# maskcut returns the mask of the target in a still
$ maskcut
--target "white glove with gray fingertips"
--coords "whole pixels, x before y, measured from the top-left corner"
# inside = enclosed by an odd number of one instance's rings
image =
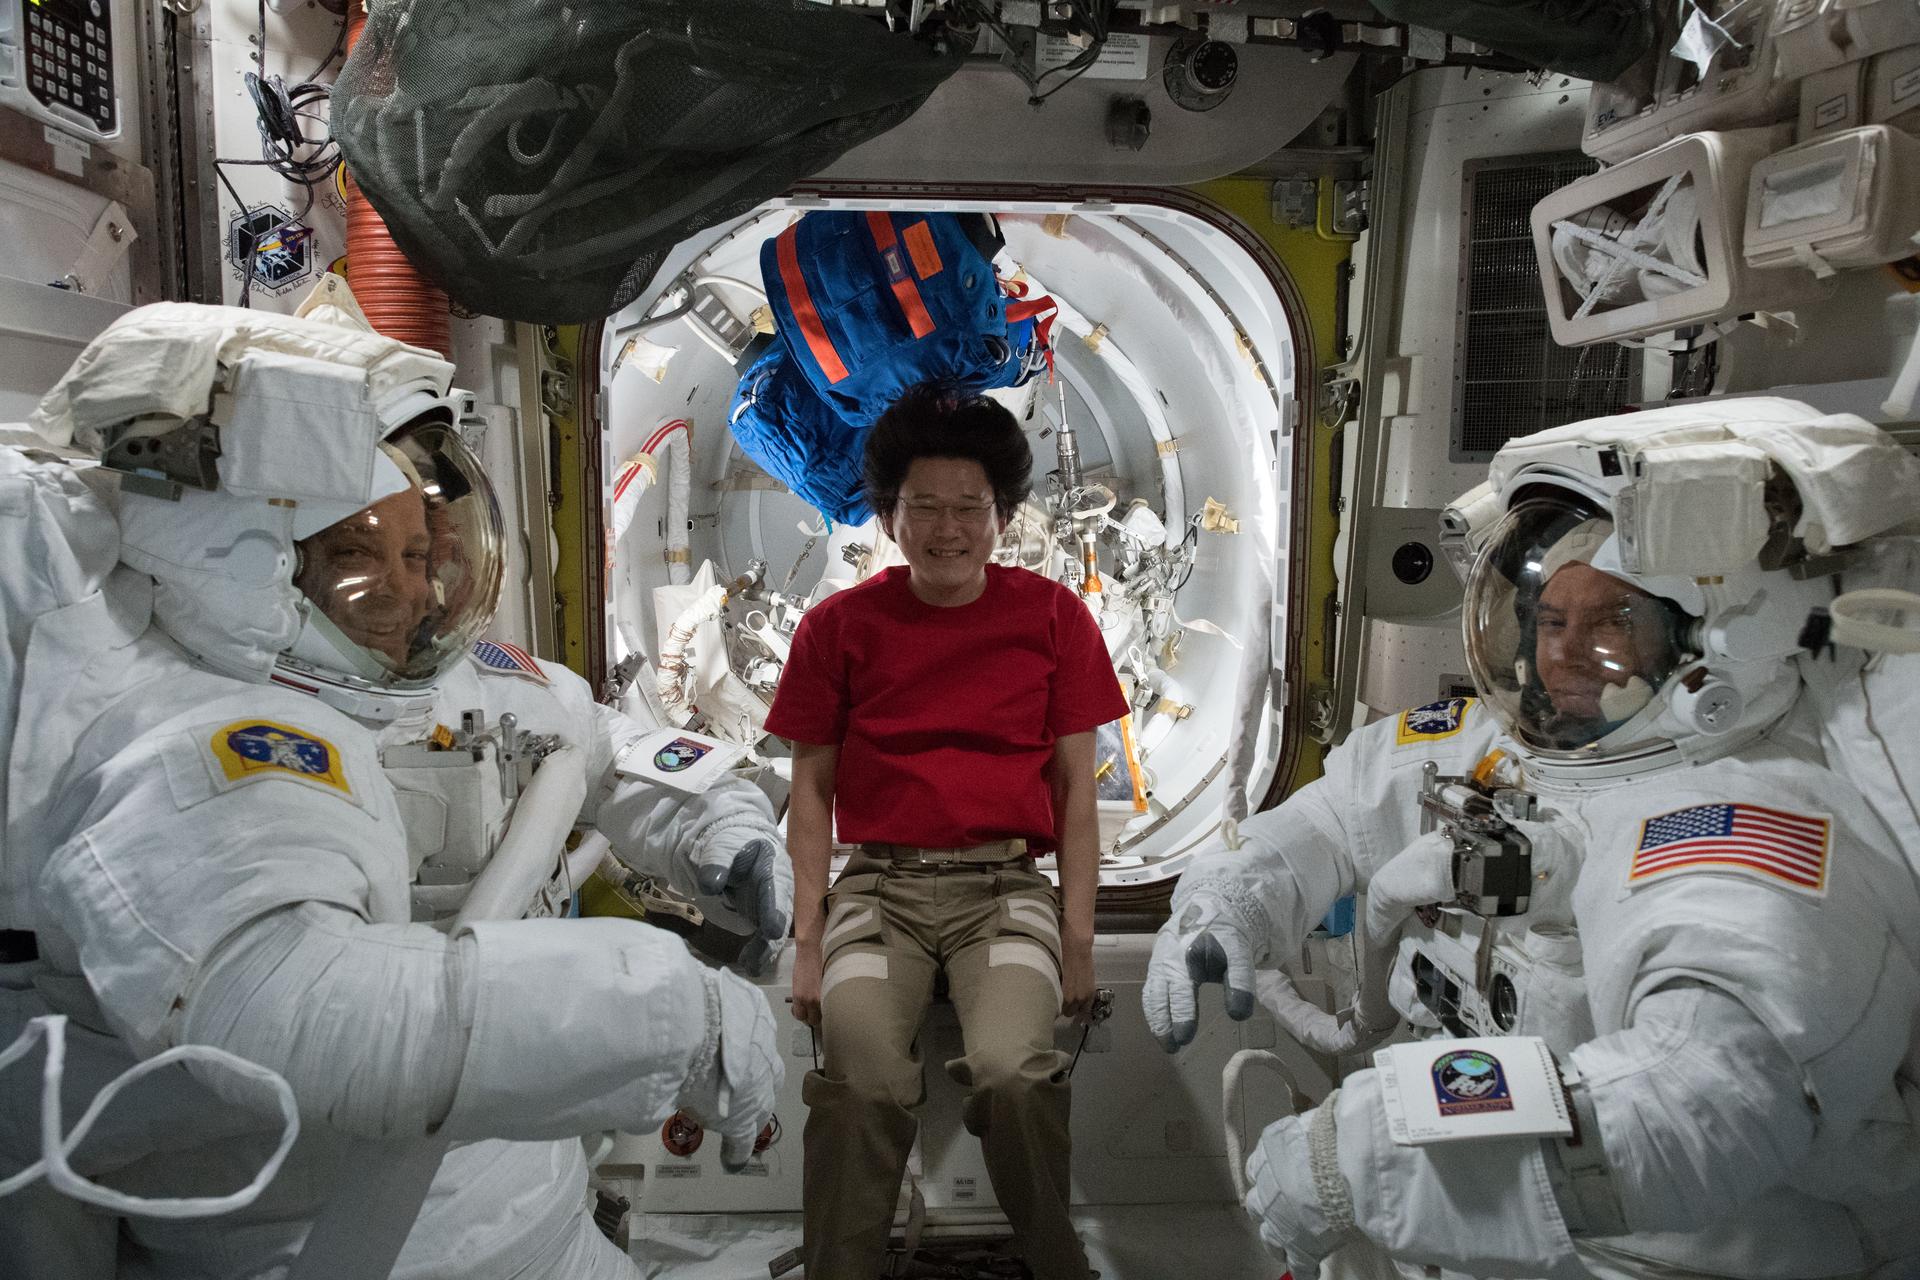
[[[728,1172],[741,1172],[750,1163],[758,1137],[773,1116],[777,1097],[786,1075],[779,1051],[776,1024],[763,992],[736,974],[723,970],[709,970],[705,976],[717,992],[719,1004],[718,1043],[711,1067],[682,1094],[681,1105],[695,1119],[721,1136],[721,1163]]]
[[[1198,985],[1209,982],[1223,982],[1226,1012],[1237,1021],[1250,1017],[1255,1007],[1253,973],[1257,944],[1246,922],[1226,900],[1200,888],[1175,905],[1174,915],[1162,926],[1154,946],[1142,995],[1145,1016],[1152,1033],[1169,1054],[1191,1042],[1197,1033]]]
[[[721,898],[722,902],[755,930],[755,937],[742,953],[739,963],[746,972],[756,974],[766,971],[785,939],[792,916],[794,885],[791,861],[786,857],[777,834],[767,832],[739,841],[712,840],[700,853],[694,867],[697,885],[702,893]]]

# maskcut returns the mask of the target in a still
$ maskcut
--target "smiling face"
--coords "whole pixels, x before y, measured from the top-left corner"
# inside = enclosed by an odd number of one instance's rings
[[[404,666],[433,601],[430,573],[432,545],[423,496],[416,488],[394,494],[298,544],[302,563],[294,584],[352,641],[387,658],[397,667]]]
[[[1003,526],[995,509],[992,484],[982,464],[970,459],[928,457],[915,459],[909,467],[892,510],[882,515],[882,525],[909,562],[911,587],[920,599],[934,605],[953,606],[969,603],[980,595],[986,585],[985,569]]]
[[[1614,719],[1602,701],[1609,687],[1624,688],[1635,676],[1656,686],[1672,662],[1672,645],[1659,599],[1589,565],[1577,562],[1561,567],[1541,591],[1536,612],[1536,661],[1540,681],[1557,714],[1574,720],[1598,722]]]

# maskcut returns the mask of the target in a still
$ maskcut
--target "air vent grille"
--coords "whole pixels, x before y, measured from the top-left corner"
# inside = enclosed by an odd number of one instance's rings
[[[1528,219],[1534,204],[1551,192],[1598,169],[1595,161],[1577,154],[1479,160],[1466,166],[1462,228],[1461,318],[1456,347],[1456,390],[1450,450],[1454,462],[1487,461],[1508,440],[1552,426],[1620,411],[1630,399],[1636,369],[1632,351],[1612,344],[1578,349],[1559,347],[1551,338]]]

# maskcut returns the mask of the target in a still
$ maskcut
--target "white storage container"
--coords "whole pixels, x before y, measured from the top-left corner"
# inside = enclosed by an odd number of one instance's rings
[[[1874,56],[1893,49],[1920,43],[1920,7],[1911,0],[1824,0],[1844,32],[1843,40],[1851,58],[1857,59]]]
[[[1920,7],[1911,0],[1777,0],[1772,21],[1772,41],[1776,58],[1776,74],[1784,80],[1795,80],[1846,62],[1864,60],[1896,48],[1920,42]]]
[[[1771,33],[1776,62],[1776,74],[1784,80],[1794,81],[1859,57],[1837,41],[1844,37],[1844,23],[1835,20],[1830,11],[1833,0],[1778,0],[1773,17]]]
[[[1821,276],[1845,268],[1880,265],[1914,253],[1913,235],[1920,230],[1920,139],[1884,125],[1867,125],[1812,140],[1766,158],[1754,165],[1749,177],[1742,251],[1747,265],[1763,269],[1810,269]]]
[[[1859,126],[1864,120],[1867,62],[1863,60],[1834,66],[1808,76],[1801,81],[1799,114],[1795,137],[1802,142],[1824,135]]]
[[[1888,124],[1912,132],[1920,131],[1920,44],[1914,44],[1878,55],[1870,61],[1866,99],[1866,123]]]
[[[1552,335],[1560,345],[1573,346],[1649,335],[1751,312],[1784,308],[1823,292],[1809,270],[1757,271],[1749,267],[1740,252],[1749,177],[1754,165],[1789,140],[1783,127],[1691,135],[1567,185],[1540,201],[1532,211],[1531,226]]]

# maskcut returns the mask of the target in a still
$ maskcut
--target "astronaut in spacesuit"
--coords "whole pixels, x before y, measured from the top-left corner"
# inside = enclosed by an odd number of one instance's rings
[[[295,584],[314,606],[314,623],[278,661],[276,680],[310,692],[376,729],[384,772],[397,792],[413,865],[415,919],[444,921],[456,912],[499,841],[519,785],[515,765],[550,742],[572,743],[585,750],[588,791],[575,825],[599,829],[621,863],[700,901],[706,912],[752,932],[737,961],[748,972],[761,972],[776,957],[791,915],[792,877],[765,793],[744,778],[710,773],[698,788],[661,785],[668,772],[643,766],[659,750],[700,751],[700,741],[668,726],[647,725],[596,701],[581,676],[506,642],[482,640],[435,678],[430,689],[406,688],[391,675],[424,624],[447,611],[445,580],[464,590],[499,567],[461,552],[447,517],[448,504],[399,493],[298,543]],[[559,870],[538,911],[562,910],[576,887]]]
[[[497,597],[500,529],[487,481],[455,430],[445,362],[352,325],[339,309],[304,318],[166,303],[132,312],[92,343],[34,416],[43,437],[96,452],[121,478],[108,525],[44,575],[78,580],[18,637],[15,723],[33,731],[12,735],[0,898],[9,964],[0,965],[0,1040],[46,1011],[67,1014],[69,1115],[106,1079],[177,1044],[214,1045],[269,1068],[290,1083],[304,1125],[283,1168],[254,1204],[207,1223],[140,1217],[44,1245],[65,1253],[24,1257],[25,1274],[107,1274],[117,1249],[121,1275],[277,1275],[335,1190],[378,1172],[359,1165],[370,1140],[404,1144],[435,1134],[458,1142],[448,1166],[475,1173],[435,1192],[393,1275],[631,1277],[635,1271],[582,1214],[584,1132],[653,1126],[684,1107],[715,1128],[731,1161],[746,1160],[783,1077],[765,996],[735,975],[699,964],[676,937],[628,920],[463,920],[446,933],[412,919],[418,836],[383,768],[380,726],[431,714],[436,681],[463,664]],[[216,1074],[174,1071],[150,1078],[140,1108],[115,1107],[73,1160],[78,1172],[115,1191],[180,1196],[226,1193],[256,1169],[279,1124]],[[36,1101],[20,1090],[0,1113],[0,1149],[11,1167],[39,1155]],[[676,796],[668,819],[621,837],[691,841],[721,820]],[[593,771],[605,737],[551,751],[572,726],[555,724],[519,747]],[[624,783],[593,773],[589,816],[605,825]],[[745,843],[756,837],[745,807],[731,824]]]
[[[1277,1018],[1305,1043],[1333,1054],[1369,1049],[1404,1019],[1436,1040],[1420,1076],[1384,1078],[1398,1050],[1349,1075],[1317,1109],[1270,1125],[1249,1161],[1248,1210],[1297,1278],[1361,1237],[1403,1262],[1478,1276],[1795,1277],[1915,1274],[1920,1265],[1920,872],[1902,855],[1920,833],[1896,829],[1825,763],[1818,723],[1794,666],[1801,630],[1853,547],[1915,514],[1920,465],[1869,423],[1777,399],[1683,406],[1571,425],[1508,444],[1483,485],[1448,514],[1467,577],[1465,636],[1479,699],[1455,698],[1359,729],[1327,761],[1326,776],[1239,828],[1245,844],[1201,857],[1182,879],[1144,991],[1148,1022],[1170,1052],[1195,1035],[1198,983],[1224,980],[1229,1014],[1252,1013],[1255,964],[1291,954],[1338,897],[1365,894],[1361,991],[1337,1018],[1309,1007],[1280,979],[1267,996]],[[1465,1057],[1477,1074],[1504,1060],[1496,1086],[1449,1093],[1448,1074]],[[1486,1112],[1532,1106],[1546,1121],[1489,1135]],[[1549,1066],[1519,1080],[1531,1044]]]

